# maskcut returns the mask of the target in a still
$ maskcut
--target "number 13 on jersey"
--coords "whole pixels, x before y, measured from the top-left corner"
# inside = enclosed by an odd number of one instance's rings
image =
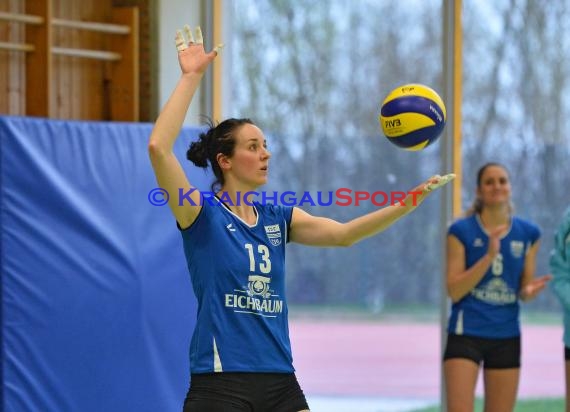
[[[256,272],[258,267],[260,273],[266,274],[271,272],[271,262],[270,257],[269,250],[267,246],[262,244],[258,244],[256,249],[252,243],[246,243],[244,246],[248,253],[249,259],[249,268],[250,272]]]

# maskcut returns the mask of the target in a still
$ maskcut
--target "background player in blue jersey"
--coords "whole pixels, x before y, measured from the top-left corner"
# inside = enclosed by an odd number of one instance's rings
[[[477,175],[476,201],[465,217],[450,225],[447,240],[447,289],[452,302],[444,364],[448,412],[473,411],[475,390],[480,364],[484,367],[485,412],[510,412],[514,408],[519,378],[520,362],[520,343],[519,300],[533,299],[545,287],[551,275],[535,278],[535,260],[539,245],[540,230],[536,225],[512,215],[511,188],[508,173],[501,164],[491,163],[482,166]]]
[[[263,132],[248,119],[229,119],[211,127],[191,144],[186,157],[199,167],[211,167],[216,179],[213,188],[217,196],[207,198],[191,185],[172,149],[190,103],[204,73],[217,54],[217,49],[207,54],[203,48],[201,32],[197,28],[195,41],[189,28],[185,28],[188,42],[179,31],[177,38],[178,57],[182,73],[177,85],[158,118],[149,140],[149,154],[159,185],[172,194],[185,193],[183,203],[175,196],[170,197],[169,205],[182,234],[184,249],[193,287],[198,302],[197,321],[190,347],[191,384],[184,405],[184,412],[207,412],[257,411],[288,412],[308,411],[308,406],[294,373],[288,329],[287,306],[285,295],[285,244],[289,241],[318,246],[348,246],[380,232],[411,211],[424,200],[428,193],[448,182],[452,177],[433,177],[413,190],[419,194],[408,196],[404,203],[386,207],[343,224],[327,218],[313,216],[298,208],[246,202],[238,197],[267,183],[270,155]]]
[[[551,252],[550,263],[550,267],[553,278],[551,285],[552,289],[559,299],[562,305],[564,314],[564,343],[565,347],[564,351],[565,363],[566,387],[566,411],[570,412],[570,208],[568,208],[564,214],[561,222],[556,232],[554,242],[554,247]]]

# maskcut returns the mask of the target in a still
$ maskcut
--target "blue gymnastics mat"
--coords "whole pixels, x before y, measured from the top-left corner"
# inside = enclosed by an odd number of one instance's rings
[[[152,124],[66,121],[19,117],[0,117],[1,287],[1,403],[3,412],[77,412],[180,411],[189,380],[188,347],[195,320],[196,305],[184,258],[181,237],[167,206],[157,207],[149,203],[149,192],[157,186],[147,153],[147,144]],[[189,142],[197,136],[199,129],[184,128],[174,148],[192,182],[199,187],[208,186],[210,177],[185,161],[185,152]]]

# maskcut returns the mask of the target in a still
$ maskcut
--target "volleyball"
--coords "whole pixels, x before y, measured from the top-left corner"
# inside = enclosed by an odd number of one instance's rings
[[[406,150],[415,151],[424,149],[437,140],[443,131],[446,121],[446,109],[443,101],[436,91],[429,87],[421,84],[407,84],[396,88],[387,95],[382,104],[379,119],[383,133],[391,143]]]

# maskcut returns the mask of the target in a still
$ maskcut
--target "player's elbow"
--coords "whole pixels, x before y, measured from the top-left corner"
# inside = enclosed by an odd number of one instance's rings
[[[340,247],[350,247],[356,243],[357,243],[359,239],[352,235],[347,225],[345,224],[340,224],[337,228],[337,230],[332,234],[332,238],[335,246]]]
[[[165,156],[168,151],[167,151],[165,147],[155,140],[151,139],[148,145],[148,149],[149,157],[152,159],[159,159]]]

